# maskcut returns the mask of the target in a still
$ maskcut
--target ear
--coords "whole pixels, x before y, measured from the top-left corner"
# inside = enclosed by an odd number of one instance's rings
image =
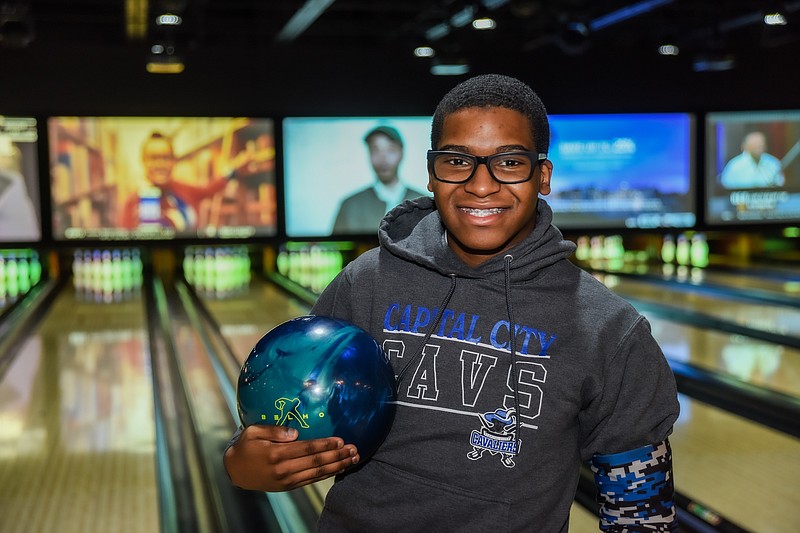
[[[434,179],[430,172],[429,170],[429,177],[427,185],[427,190],[432,193],[433,193],[433,188],[432,183],[435,178]]]
[[[550,185],[553,168],[552,162],[549,160],[545,160],[540,164],[539,177],[539,194],[544,195],[548,195],[551,191]]]

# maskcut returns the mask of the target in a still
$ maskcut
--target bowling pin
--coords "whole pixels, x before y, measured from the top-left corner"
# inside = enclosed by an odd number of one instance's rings
[[[708,266],[709,262],[709,247],[704,233],[695,233],[692,237],[690,249],[690,261],[692,266],[700,268],[704,268]]]
[[[660,254],[663,263],[672,263],[675,259],[676,248],[675,243],[674,237],[670,234],[666,234],[663,238]]]
[[[690,259],[690,243],[689,239],[685,233],[682,233],[678,235],[675,248],[675,258],[678,265],[684,266],[689,265]]]
[[[575,254],[576,258],[580,261],[587,261],[590,257],[590,241],[588,236],[584,235],[578,237],[576,241],[577,248]]]

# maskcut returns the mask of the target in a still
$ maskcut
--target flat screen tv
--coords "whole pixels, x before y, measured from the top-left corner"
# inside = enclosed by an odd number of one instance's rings
[[[706,193],[705,222],[709,225],[730,225],[800,223],[800,110],[789,111],[745,111],[710,113],[706,115],[706,172],[705,181]]]
[[[35,118],[17,117],[8,117],[0,115],[0,243],[35,242],[41,240],[41,211],[37,146],[38,142],[37,122]]]
[[[554,224],[563,229],[686,228],[694,226],[696,221],[696,204],[694,188],[694,116],[686,113],[664,113],[660,114],[591,114],[550,116],[551,142],[548,158],[554,165],[550,194],[545,198],[554,210]]]
[[[224,117],[68,117],[50,117],[48,124],[53,236],[57,240],[88,239],[110,239],[239,238],[257,236],[274,236],[277,232],[275,174],[274,121],[266,118]]]
[[[387,211],[408,197],[428,194],[426,153],[430,146],[431,117],[290,117],[283,120],[284,183],[286,232],[289,237],[313,237],[365,235],[376,235],[380,220]]]

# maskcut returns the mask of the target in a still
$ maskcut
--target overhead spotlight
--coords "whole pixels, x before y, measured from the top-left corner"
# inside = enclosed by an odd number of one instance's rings
[[[679,55],[680,50],[678,46],[673,44],[663,44],[658,47],[658,54],[665,56],[675,56]]]
[[[477,30],[492,30],[496,28],[496,23],[494,19],[487,17],[482,17],[484,18],[479,18],[472,21],[472,27]]]
[[[156,18],[156,24],[160,26],[176,26],[181,25],[182,21],[181,17],[177,15],[169,13],[166,13],[161,15]]]
[[[431,57],[435,56],[435,51],[432,47],[426,46],[419,46],[414,49],[414,55],[417,57],[423,58],[427,57]]]
[[[787,25],[787,20],[785,16],[780,12],[775,11],[766,13],[763,18],[765,24],[769,26],[783,26]]]

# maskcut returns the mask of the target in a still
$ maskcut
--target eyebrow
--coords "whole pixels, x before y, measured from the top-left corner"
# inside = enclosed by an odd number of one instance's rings
[[[533,151],[523,145],[503,145],[495,148],[494,154],[517,151]],[[454,151],[474,155],[467,146],[461,145],[443,145],[438,149],[444,151]]]

